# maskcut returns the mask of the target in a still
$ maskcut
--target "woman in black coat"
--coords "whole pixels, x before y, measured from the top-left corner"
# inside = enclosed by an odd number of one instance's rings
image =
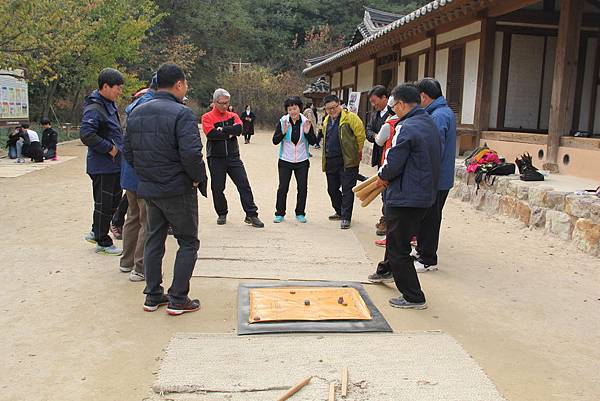
[[[246,104],[244,112],[240,113],[240,117],[243,123],[243,133],[245,140],[246,144],[250,143],[250,139],[254,132],[254,122],[256,118],[255,114],[251,110],[250,106]]]

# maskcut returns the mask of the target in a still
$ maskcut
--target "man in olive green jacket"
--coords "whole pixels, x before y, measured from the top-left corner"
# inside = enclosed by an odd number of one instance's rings
[[[356,184],[365,138],[365,129],[362,121],[356,114],[342,109],[339,98],[334,95],[329,95],[324,98],[325,110],[327,114],[323,122],[323,131],[324,135],[323,146],[323,170],[326,174],[327,178],[328,191],[335,214],[329,217],[330,220],[341,220],[341,229],[349,229],[351,224],[354,196],[352,189]]]

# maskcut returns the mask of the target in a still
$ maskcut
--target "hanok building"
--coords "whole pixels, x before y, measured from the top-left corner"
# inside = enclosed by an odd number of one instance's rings
[[[460,152],[472,148],[479,143],[485,143],[510,159],[525,151],[531,153],[539,165],[560,173],[598,179],[600,175],[600,0],[436,0],[403,17],[366,8],[364,19],[348,47],[324,57],[308,60],[309,66],[303,71],[308,77],[328,76],[331,90],[347,102],[349,91],[361,91],[360,114],[364,121],[369,108],[367,93],[376,83],[391,88],[398,83],[413,81],[428,76],[436,77],[441,83],[446,97],[457,116]]]

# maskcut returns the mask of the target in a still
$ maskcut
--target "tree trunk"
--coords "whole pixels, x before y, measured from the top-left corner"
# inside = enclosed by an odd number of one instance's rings
[[[46,100],[44,106],[43,105],[42,116],[44,118],[48,118],[49,114],[50,107],[53,101],[54,97],[57,87],[57,80],[54,80],[47,89],[46,94]]]
[[[76,120],[78,116],[75,115],[78,104],[78,102],[82,88],[81,82],[78,86],[77,92],[73,98],[72,102],[72,106],[70,114],[70,122],[72,123]]]

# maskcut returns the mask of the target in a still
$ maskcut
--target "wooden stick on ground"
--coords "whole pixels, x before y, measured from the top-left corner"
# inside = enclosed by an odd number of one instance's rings
[[[370,184],[366,187],[358,191],[356,194],[359,198],[359,199],[364,200],[368,195],[379,187],[378,181],[374,181],[374,182]]]
[[[330,383],[329,392],[329,396],[328,401],[335,401],[335,383],[331,382],[333,383]]]
[[[312,378],[312,376],[305,379],[290,389],[277,400],[278,401],[284,401],[289,399],[289,398],[300,390],[309,383]]]
[[[342,382],[341,393],[342,397],[346,397],[347,396],[348,386],[348,368],[346,367],[344,367],[342,371]]]
[[[364,207],[368,206],[369,204],[383,192],[384,188],[385,187],[378,187],[377,189],[372,192],[371,193],[369,196],[362,201],[361,206]]]
[[[374,175],[363,182],[355,186],[352,190],[355,193],[366,187],[377,179],[377,175]]]

